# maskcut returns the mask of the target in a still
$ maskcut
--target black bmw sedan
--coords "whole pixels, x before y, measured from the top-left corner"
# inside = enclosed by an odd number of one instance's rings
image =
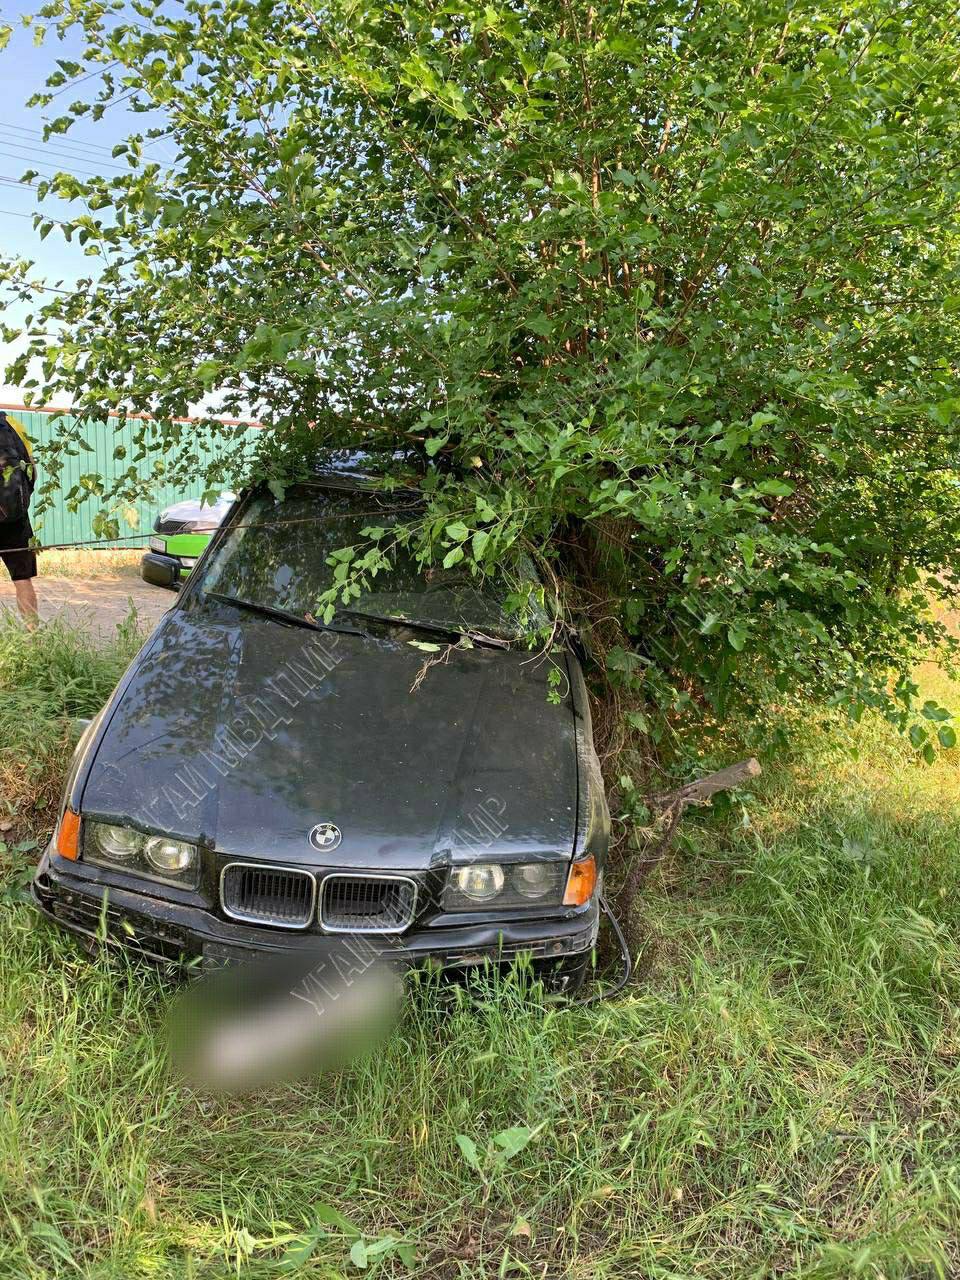
[[[45,915],[76,933],[166,959],[223,963],[256,953],[304,948],[329,934],[371,935],[401,962],[459,969],[526,956],[553,982],[570,989],[579,985],[597,936],[599,885],[609,838],[609,822],[581,667],[573,652],[543,658],[521,644],[502,589],[450,571],[426,571],[404,555],[326,625],[314,615],[317,600],[334,582],[336,550],[363,541],[362,530],[409,518],[417,492],[373,486],[368,456],[333,455],[279,501],[267,487],[252,489],[235,502],[190,579],[78,743],[66,784],[60,820],[34,880],[34,898]],[[561,666],[560,701],[547,677],[557,661]]]

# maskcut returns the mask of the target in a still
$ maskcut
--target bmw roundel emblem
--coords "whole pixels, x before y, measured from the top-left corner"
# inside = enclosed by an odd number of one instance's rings
[[[324,853],[332,851],[338,847],[342,837],[339,828],[331,823],[320,823],[313,827],[309,833],[309,843],[316,851]]]

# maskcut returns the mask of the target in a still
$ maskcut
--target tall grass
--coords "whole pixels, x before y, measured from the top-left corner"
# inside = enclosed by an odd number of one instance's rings
[[[913,1280],[960,1275],[960,833],[956,753],[927,768],[882,726],[863,724],[846,739],[826,738],[787,768],[770,761],[762,790],[721,819],[707,814],[690,826],[680,851],[648,888],[644,977],[622,1000],[590,1009],[542,1008],[507,983],[485,996],[441,1001],[429,990],[413,996],[394,1035],[376,1054],[340,1073],[240,1100],[212,1101],[173,1081],[164,1067],[160,1027],[172,980],[156,970],[120,959],[90,961],[10,891],[0,902],[0,1052],[5,1068],[0,1126],[0,1277],[19,1277],[325,1277],[370,1274],[442,1277],[684,1277]],[[46,650],[47,664],[24,652],[0,669],[38,683],[41,706],[62,717],[94,702],[56,692],[107,681],[121,654],[86,658],[69,636],[18,643]],[[509,1131],[520,1129],[522,1148],[510,1157]],[[79,683],[53,677],[51,662]]]
[[[44,624],[34,633],[27,632],[16,617],[5,611],[0,612],[0,819],[36,825],[50,818],[50,807],[58,795],[65,763],[70,753],[75,719],[93,716],[105,702],[117,680],[143,639],[133,612],[118,629],[115,643],[104,648],[94,646],[85,632],[60,620]]]

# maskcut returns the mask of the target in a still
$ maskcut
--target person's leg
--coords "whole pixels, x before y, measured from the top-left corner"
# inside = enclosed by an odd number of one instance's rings
[[[38,602],[32,579],[26,578],[14,581],[18,609],[28,626],[34,626],[38,618]]]
[[[37,575],[37,561],[36,552],[32,550],[33,532],[29,517],[25,517],[22,521],[0,524],[0,558],[14,585],[19,612],[29,628],[35,626],[38,619],[38,605],[33,580]]]

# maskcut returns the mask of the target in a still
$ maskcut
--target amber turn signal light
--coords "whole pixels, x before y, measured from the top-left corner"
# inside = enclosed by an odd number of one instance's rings
[[[67,807],[64,811],[58,828],[56,842],[56,849],[59,855],[70,860],[77,860],[79,852],[79,838],[80,816]]]
[[[597,879],[597,872],[596,863],[592,854],[585,858],[572,863],[568,877],[566,889],[563,900],[563,905],[578,906],[585,904],[592,896],[596,887]]]

